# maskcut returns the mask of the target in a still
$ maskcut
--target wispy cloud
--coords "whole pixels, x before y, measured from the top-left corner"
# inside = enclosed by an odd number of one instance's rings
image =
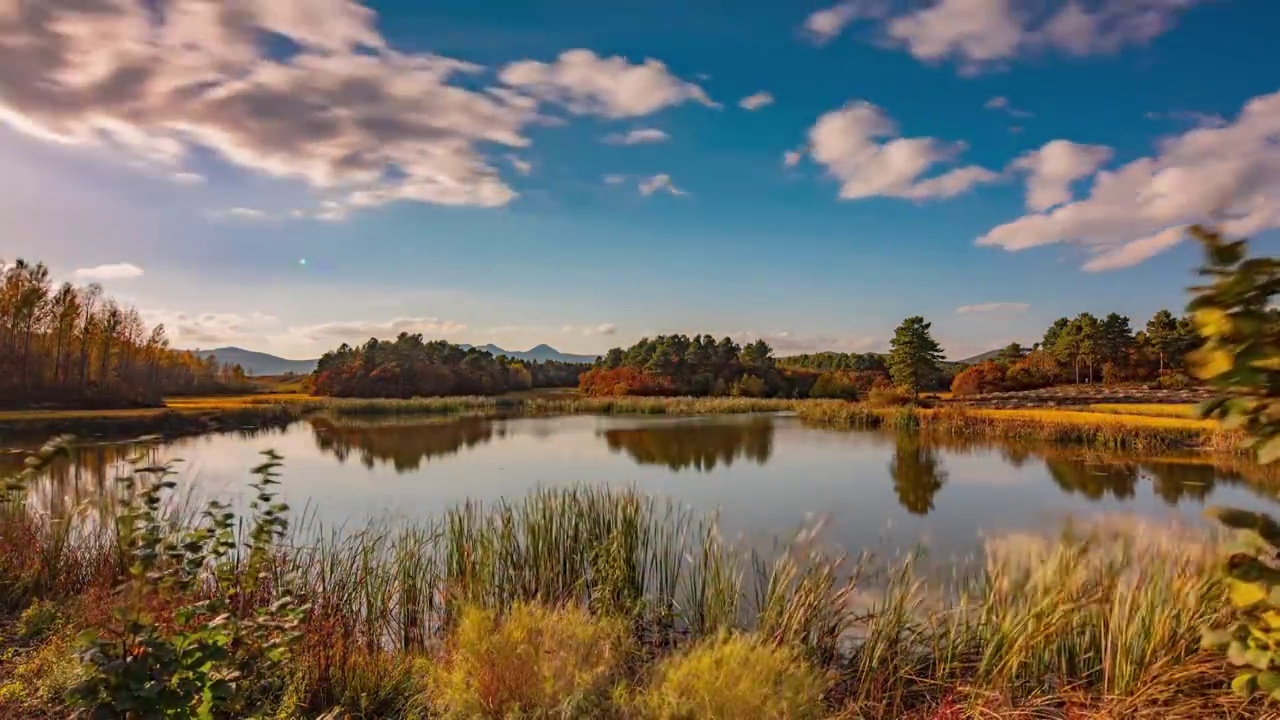
[[[607,174],[603,176],[603,181],[605,184],[616,185],[624,183],[627,178],[625,175],[619,174]]]
[[[689,193],[675,186],[672,181],[671,177],[667,174],[663,173],[642,179],[639,184],[639,189],[642,195],[649,196],[659,192],[666,192],[672,195],[679,196],[687,196]]]
[[[652,128],[637,128],[625,133],[613,133],[604,137],[603,141],[608,144],[623,145],[632,145],[664,142],[669,140],[669,135],[660,129]]]
[[[186,172],[180,172],[172,174],[171,178],[175,183],[186,186],[202,185],[206,183],[206,178],[202,175],[196,173]]]
[[[761,91],[743,98],[739,103],[740,107],[749,111],[754,111],[772,104],[776,101],[770,92]]]
[[[990,99],[984,104],[984,108],[990,110],[994,110],[1003,112],[1014,118],[1024,119],[1034,117],[1033,113],[1013,107],[1007,97],[1003,96],[995,96]]]
[[[582,326],[576,325],[566,325],[561,328],[562,332],[569,334],[579,334],[585,336],[610,336],[615,335],[618,331],[617,325],[611,323],[601,323],[603,324]]]
[[[1030,309],[1029,303],[1017,302],[993,302],[988,303],[965,305],[956,308],[955,312],[958,314],[987,313],[1002,312],[1007,313],[1023,313]]]
[[[145,272],[142,268],[130,263],[115,263],[77,269],[73,273],[73,277],[79,280],[88,282],[115,281],[135,279],[142,276]]]

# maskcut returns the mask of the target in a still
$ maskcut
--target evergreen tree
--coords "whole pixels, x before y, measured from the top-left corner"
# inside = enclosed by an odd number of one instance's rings
[[[1178,321],[1167,309],[1161,309],[1148,322],[1146,328],[1146,335],[1149,343],[1159,356],[1159,369],[1163,374],[1166,356],[1178,345]]]
[[[890,374],[896,384],[909,390],[913,397],[918,397],[920,390],[928,380],[939,372],[938,363],[943,360],[943,351],[930,334],[931,323],[926,322],[922,316],[913,316],[903,321],[895,331],[888,360]]]

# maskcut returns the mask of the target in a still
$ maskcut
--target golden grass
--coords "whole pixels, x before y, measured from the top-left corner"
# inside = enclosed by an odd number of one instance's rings
[[[1196,404],[1142,404],[1134,403],[1132,404],[1097,404],[1087,406],[1090,412],[1096,412],[1126,415],[1187,418],[1196,419]]]
[[[261,393],[257,394],[220,396],[188,396],[166,398],[164,402],[167,408],[177,410],[198,411],[248,407],[258,405],[275,404],[326,400],[321,397],[298,393]]]
[[[1159,415],[1113,411],[1085,411],[1048,408],[1044,409],[971,409],[964,412],[983,417],[1002,419],[1064,424],[1113,426],[1213,431],[1218,429],[1218,422],[1210,420],[1199,420],[1184,416]]]

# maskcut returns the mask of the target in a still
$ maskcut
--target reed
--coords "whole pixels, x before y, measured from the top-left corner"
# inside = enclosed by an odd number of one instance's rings
[[[807,401],[796,406],[796,415],[808,422],[839,427],[864,428],[918,429],[924,433],[942,436],[1042,442],[1083,446],[1090,449],[1155,453],[1181,449],[1193,449],[1232,454],[1242,449],[1237,434],[1222,429],[1214,422],[1175,417],[1061,410],[992,410],[959,408],[881,408],[865,404],[834,401]]]

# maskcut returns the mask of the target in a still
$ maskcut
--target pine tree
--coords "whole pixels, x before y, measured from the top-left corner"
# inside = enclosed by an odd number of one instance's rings
[[[923,385],[939,372],[938,363],[943,360],[943,350],[930,334],[931,325],[920,316],[913,316],[903,321],[898,327],[892,340],[888,363],[891,376],[896,384],[909,390],[914,398],[918,396]]]

